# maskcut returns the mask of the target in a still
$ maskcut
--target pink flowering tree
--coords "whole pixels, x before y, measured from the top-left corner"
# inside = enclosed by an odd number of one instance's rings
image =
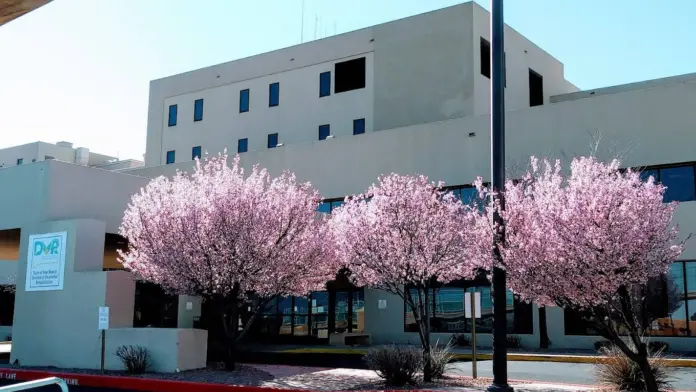
[[[430,316],[432,299],[440,285],[457,279],[474,278],[477,267],[469,262],[467,246],[468,237],[463,204],[450,193],[442,189],[442,184],[431,183],[425,176],[402,176],[393,174],[381,178],[363,194],[347,198],[345,204],[333,212],[330,224],[335,237],[340,258],[350,271],[351,277],[357,284],[380,289],[399,296],[414,315],[424,355],[424,377],[427,381],[432,378],[430,354]]]
[[[202,162],[197,160],[194,174],[177,173],[172,179],[161,177],[153,180],[138,194],[134,195],[125,213],[119,233],[129,240],[128,251],[120,253],[120,260],[127,269],[144,279],[158,284],[173,293],[201,296],[216,313],[224,328],[226,340],[226,365],[233,368],[235,344],[248,332],[260,310],[264,309],[274,296],[304,296],[313,290],[322,289],[327,281],[334,278],[337,270],[324,219],[316,212],[321,197],[308,183],[298,183],[292,174],[286,173],[274,178],[266,170],[255,167],[247,174],[240,166],[237,156],[229,167],[226,156],[219,156]],[[243,326],[239,326],[239,311],[251,306],[252,315]]]
[[[646,182],[636,170],[620,170],[620,161],[603,163],[592,157],[575,158],[565,174],[559,162],[539,161],[532,157],[531,168],[522,180],[505,183],[505,210],[501,212],[505,225],[505,242],[499,247],[509,279],[509,287],[524,300],[530,300],[541,306],[552,305],[583,312],[595,326],[597,332],[614,344],[641,368],[648,391],[658,391],[648,359],[648,350],[642,338],[649,327],[649,317],[645,317],[644,289],[650,280],[666,274],[671,263],[678,259],[683,249],[683,242],[679,242],[677,229],[671,225],[675,204],[663,204],[664,187],[651,177]],[[476,248],[482,260],[489,256],[489,263],[493,262],[491,245],[494,230],[489,220],[493,206],[483,215],[471,214],[478,240]],[[481,187],[483,195],[489,191]]]

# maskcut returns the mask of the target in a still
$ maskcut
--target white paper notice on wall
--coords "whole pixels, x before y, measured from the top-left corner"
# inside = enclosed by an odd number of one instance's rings
[[[386,309],[387,307],[387,303],[386,299],[379,299],[378,302],[378,309]]]
[[[316,313],[324,313],[324,307],[322,306],[320,306],[316,308]]]
[[[62,290],[64,277],[67,242],[67,231],[59,232],[30,235],[27,263],[27,268],[25,286],[25,291],[41,291]]]
[[[186,309],[187,311],[191,311],[193,308],[193,303],[191,301],[187,301],[186,304]]]
[[[99,319],[98,324],[98,330],[107,330],[109,327],[109,307],[99,307],[98,318]]]
[[[465,303],[465,318],[472,318],[471,313],[472,315],[472,308],[471,310],[472,305],[471,300],[472,300],[471,295],[473,293],[467,292],[464,297]],[[475,292],[474,298],[475,308],[475,318],[481,318],[481,297],[480,292]]]

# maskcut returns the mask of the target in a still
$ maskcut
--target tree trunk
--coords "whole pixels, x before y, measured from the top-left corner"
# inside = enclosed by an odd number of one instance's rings
[[[638,349],[638,355],[637,362],[640,367],[644,379],[646,391],[649,392],[658,392],[658,388],[657,384],[652,367],[649,361],[647,349],[646,345],[643,341]]]
[[[426,287],[424,296],[425,300],[424,312],[425,318],[423,324],[424,328],[423,335],[423,359],[424,363],[423,374],[424,382],[431,382],[433,377],[432,362],[431,354],[430,337],[430,313],[429,308],[430,300],[429,289]]]
[[[228,297],[223,297],[218,299],[219,303],[218,308],[220,311],[222,324],[225,337],[225,354],[224,361],[225,369],[230,371],[235,369],[236,355],[236,347],[238,327],[238,317],[237,307],[238,293],[236,287]]]
[[[540,349],[548,349],[549,345],[549,340],[547,326],[546,307],[539,307],[538,312],[539,319],[540,335]]]

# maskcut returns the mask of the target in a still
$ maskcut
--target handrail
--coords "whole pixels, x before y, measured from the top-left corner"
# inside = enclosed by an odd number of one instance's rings
[[[68,392],[68,387],[66,383],[63,379],[54,377],[47,378],[25,382],[8,386],[0,387],[0,392],[8,392],[23,391],[50,385],[58,385],[61,389],[62,392]]]

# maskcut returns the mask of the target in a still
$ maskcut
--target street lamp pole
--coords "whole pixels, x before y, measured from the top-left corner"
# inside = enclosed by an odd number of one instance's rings
[[[505,92],[504,35],[503,0],[492,0],[491,7],[491,152],[492,189],[496,193],[501,211],[505,208],[503,191],[505,184],[505,116],[504,98]],[[506,271],[496,266],[492,273],[493,325],[493,382],[488,388],[488,392],[512,392],[513,388],[508,385],[507,374],[507,347],[506,342],[507,324]],[[494,249],[497,266],[501,264],[502,258],[498,247],[505,239],[504,223],[500,215],[495,211],[493,218],[500,230],[496,232],[494,239]]]

